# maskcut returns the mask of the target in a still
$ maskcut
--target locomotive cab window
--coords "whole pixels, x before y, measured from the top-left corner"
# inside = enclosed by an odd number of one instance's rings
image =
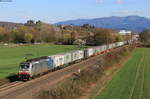
[[[29,64],[21,64],[20,67],[22,69],[29,69]]]

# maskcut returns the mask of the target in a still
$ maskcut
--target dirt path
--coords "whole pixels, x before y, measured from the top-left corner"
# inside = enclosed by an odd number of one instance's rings
[[[144,62],[143,74],[141,75],[143,76],[142,79],[141,90],[140,99],[144,98],[143,97],[144,91],[144,87],[145,75],[146,63]],[[145,57],[145,59],[146,59],[146,58]]]
[[[144,87],[145,75],[145,67],[146,67],[144,63],[143,75],[142,73],[143,77],[142,78],[141,90],[140,99],[142,99],[144,91]]]

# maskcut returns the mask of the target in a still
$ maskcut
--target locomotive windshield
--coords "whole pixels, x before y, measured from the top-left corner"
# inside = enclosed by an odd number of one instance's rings
[[[25,70],[29,69],[29,63],[24,63],[20,64],[20,69]]]

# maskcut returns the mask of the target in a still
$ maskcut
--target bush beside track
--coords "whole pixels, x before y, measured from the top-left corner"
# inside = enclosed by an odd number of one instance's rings
[[[74,75],[69,79],[65,81],[56,88],[52,89],[48,90],[50,91],[45,91],[41,93],[38,97],[38,98],[43,99],[51,98],[54,99],[78,99],[85,95],[92,84],[96,84],[105,74],[108,69],[113,67],[114,65],[115,64],[119,62],[124,59],[127,55],[129,55],[131,51],[132,51],[134,47],[130,46],[126,46],[124,47],[115,49],[111,52],[105,55],[101,58],[99,60],[93,67],[90,67],[82,71],[80,72],[82,73],[74,73]]]

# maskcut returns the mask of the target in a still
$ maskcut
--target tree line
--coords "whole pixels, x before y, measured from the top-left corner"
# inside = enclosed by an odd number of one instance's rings
[[[88,45],[99,45],[104,44],[121,41],[127,39],[126,37],[118,34],[117,31],[111,29],[97,28],[96,27],[85,24],[81,26],[63,25],[58,25],[58,26],[47,24],[43,22],[39,21],[36,22],[32,20],[28,20],[24,25],[21,25],[17,27],[10,29],[6,27],[0,27],[0,42],[7,43],[31,43],[40,42],[38,43],[44,42],[48,42],[60,44],[78,44],[80,43]]]
[[[44,23],[40,21],[35,22],[31,20],[28,21],[23,25],[16,27],[12,29],[9,29],[5,27],[0,27],[0,42],[6,42],[11,43],[9,42],[16,43],[26,43],[43,42],[51,42],[59,38],[60,37],[59,34],[59,29],[51,25]]]
[[[139,36],[140,36],[140,41],[144,43],[150,43],[150,30],[148,29],[146,29],[142,31]]]

